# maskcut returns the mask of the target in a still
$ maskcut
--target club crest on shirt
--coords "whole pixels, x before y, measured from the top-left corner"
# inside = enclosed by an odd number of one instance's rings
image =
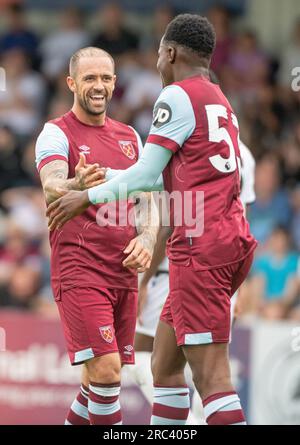
[[[99,328],[100,332],[101,335],[104,340],[108,343],[112,343],[112,342],[114,338],[113,332],[111,326],[104,326]]]
[[[79,148],[80,152],[84,154],[90,154],[90,152],[91,148],[85,145],[81,145]]]
[[[123,153],[131,160],[136,158],[136,153],[134,149],[133,143],[130,141],[119,141],[119,145]]]

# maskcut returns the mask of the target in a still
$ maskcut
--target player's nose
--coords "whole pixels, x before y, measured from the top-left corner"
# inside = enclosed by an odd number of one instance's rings
[[[103,93],[105,90],[103,83],[101,79],[102,78],[98,78],[96,81],[95,85],[94,86],[94,91],[99,93]]]

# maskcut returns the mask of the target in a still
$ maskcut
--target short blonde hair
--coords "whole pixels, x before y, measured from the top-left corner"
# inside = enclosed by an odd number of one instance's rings
[[[115,68],[115,63],[113,58],[109,53],[104,50],[100,48],[94,47],[86,47],[81,49],[80,49],[73,54],[70,59],[69,68],[69,70],[70,76],[74,78],[76,74],[76,72],[78,65],[79,60],[84,57],[101,57],[105,56],[109,58],[112,62],[114,70]]]

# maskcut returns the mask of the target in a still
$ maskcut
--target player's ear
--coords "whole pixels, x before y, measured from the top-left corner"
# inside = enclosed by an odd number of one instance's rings
[[[169,46],[168,51],[168,58],[169,63],[174,64],[176,59],[177,51],[177,50],[175,46]]]
[[[68,76],[66,80],[68,86],[71,91],[71,92],[75,93],[76,91],[76,85],[74,79],[70,76]]]

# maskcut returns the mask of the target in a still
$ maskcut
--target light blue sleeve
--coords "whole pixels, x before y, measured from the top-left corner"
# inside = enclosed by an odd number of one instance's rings
[[[46,123],[43,129],[39,135],[37,139],[35,148],[36,160],[36,165],[38,169],[42,162],[51,157],[62,157],[68,160],[69,154],[69,143],[67,137],[63,131],[56,125],[51,123]]]
[[[146,143],[141,158],[132,166],[126,170],[123,171],[112,179],[105,183],[89,189],[88,192],[89,199],[92,204],[96,204],[123,199],[127,199],[130,194],[146,191],[153,191],[158,189],[155,185],[158,178],[161,174],[172,157],[172,152],[160,146]]]
[[[166,148],[176,152],[192,134],[196,125],[195,115],[191,101],[187,93],[178,85],[172,85],[165,88],[160,95],[154,106],[153,119],[147,142],[158,144]]]

